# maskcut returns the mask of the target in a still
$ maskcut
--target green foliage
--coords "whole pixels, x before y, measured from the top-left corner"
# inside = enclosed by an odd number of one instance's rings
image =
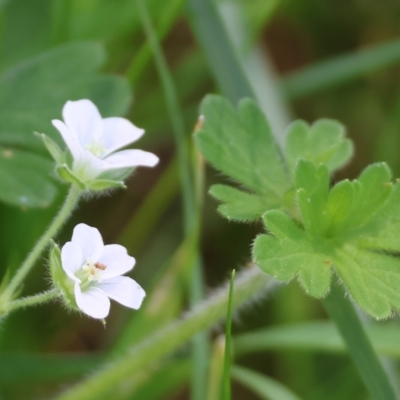
[[[202,103],[201,112],[204,117],[203,127],[196,137],[197,145],[205,157],[213,166],[239,183],[244,189],[238,189],[224,185],[214,185],[209,192],[223,203],[218,210],[229,219],[244,220],[254,220],[263,215],[263,220],[269,234],[259,236],[255,242],[253,252],[254,261],[266,272],[285,282],[297,276],[300,283],[309,295],[319,298],[325,297],[330,287],[332,266],[339,275],[351,295],[361,308],[376,318],[384,318],[390,315],[392,308],[400,309],[400,296],[397,289],[400,285],[400,260],[387,252],[400,252],[400,246],[397,239],[400,233],[400,185],[390,183],[391,173],[385,163],[371,165],[365,169],[357,180],[339,182],[330,190],[330,174],[345,164],[353,153],[352,142],[344,137],[344,126],[332,120],[320,120],[310,126],[301,120],[291,124],[288,130],[283,159],[273,139],[268,123],[259,107],[250,100],[241,101],[237,111],[225,100],[216,96],[208,96]]]
[[[340,182],[329,191],[328,169],[323,164],[316,168],[310,161],[299,161],[296,170],[297,199],[304,227],[300,226],[281,211],[275,210],[266,212],[262,218],[270,234],[257,237],[253,252],[255,260],[263,270],[274,275],[281,280],[289,280],[296,276],[308,294],[317,297],[324,297],[329,290],[331,270],[333,266],[353,298],[363,310],[376,318],[387,318],[391,313],[391,308],[400,309],[400,296],[397,289],[400,283],[400,260],[388,252],[400,252],[400,246],[397,239],[400,232],[399,216],[400,190],[399,184],[392,185],[390,169],[384,163],[374,164],[365,169],[357,180]]]
[[[286,160],[291,171],[294,171],[296,163],[299,159],[311,160],[315,165],[322,163],[326,165],[331,173],[341,167],[350,159],[353,153],[353,148],[352,143],[349,139],[345,139],[345,129],[343,125],[335,121],[326,119],[321,119],[310,126],[303,121],[297,121],[291,124],[288,129],[285,148]]]
[[[244,186],[251,193],[237,190],[229,187],[220,185],[211,188],[211,193],[220,200],[227,202],[218,210],[229,219],[250,220],[257,218],[265,210],[279,207],[285,194],[289,188],[289,179],[285,171],[267,121],[263,113],[252,100],[245,100],[239,103],[238,113],[227,100],[217,96],[207,96],[201,106],[201,113],[204,117],[204,123],[202,128],[196,136],[196,142],[201,152],[212,165]]]
[[[250,221],[258,219],[265,211],[272,209],[294,209],[293,198],[292,178],[297,159],[307,159],[317,164],[325,162],[331,173],[343,166],[352,155],[352,145],[350,140],[344,138],[344,129],[342,125],[333,120],[321,120],[311,126],[302,121],[295,122],[288,129],[284,159],[275,142],[269,125],[262,110],[252,100],[246,99],[240,102],[237,112],[228,101],[218,96],[207,96],[202,103],[200,112],[204,117],[203,127],[196,136],[196,142],[200,150],[207,160],[216,168],[239,183],[245,190],[241,190],[225,185],[213,185],[209,192],[223,203],[218,208],[222,215],[230,219],[241,221]]]
[[[47,207],[55,197],[57,191],[53,177],[50,175],[53,165],[51,161],[39,155],[26,151],[18,149],[12,149],[4,147],[0,147],[0,200],[9,204],[17,205],[24,208],[29,207]]]

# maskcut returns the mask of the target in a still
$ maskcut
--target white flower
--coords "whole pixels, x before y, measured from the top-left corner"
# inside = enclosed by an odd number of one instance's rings
[[[73,160],[72,171],[83,181],[90,181],[108,172],[140,166],[154,167],[158,162],[158,157],[151,153],[140,150],[118,150],[138,140],[144,133],[143,129],[138,128],[126,119],[120,117],[102,118],[96,106],[89,100],[84,99],[76,101],[67,101],[63,108],[63,116],[64,122],[57,120],[52,121],[53,125],[57,128],[71,153]]]
[[[61,256],[62,268],[74,284],[74,294],[76,303],[80,310],[93,318],[102,319],[109,315],[110,303],[109,297],[125,306],[135,309],[139,309],[146,293],[133,279],[121,275],[131,270],[135,264],[135,259],[127,254],[126,250],[123,246],[115,244],[109,245],[104,245],[101,235],[97,229],[81,223],[74,228],[72,239],[62,247]]]

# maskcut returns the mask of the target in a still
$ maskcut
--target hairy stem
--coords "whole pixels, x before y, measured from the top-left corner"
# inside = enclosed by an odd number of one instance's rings
[[[40,255],[49,243],[49,240],[55,235],[70,216],[78,201],[81,191],[77,186],[72,185],[65,201],[58,213],[53,220],[48,228],[36,244],[31,252],[27,257],[3,293],[0,299],[0,303],[7,303],[13,296],[15,292],[23,281],[34,265]]]
[[[49,301],[57,297],[59,293],[58,289],[53,288],[53,289],[31,296],[12,301],[5,306],[5,309],[0,311],[0,315],[4,314],[8,314],[8,313],[17,309],[29,306],[41,304]]]
[[[188,314],[181,319],[170,324],[138,345],[134,347],[121,358],[103,367],[96,373],[67,392],[62,394],[55,399],[59,400],[83,400],[96,399],[114,387],[117,383],[142,371],[144,367],[176,350],[197,333],[214,324],[226,315],[229,293],[229,287],[225,286],[196,307]],[[232,306],[237,307],[257,294],[262,290],[266,291],[275,286],[276,280],[260,271],[256,265],[239,273],[235,285],[235,294]]]

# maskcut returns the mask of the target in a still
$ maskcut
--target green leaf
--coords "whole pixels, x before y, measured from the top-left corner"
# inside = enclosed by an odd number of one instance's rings
[[[0,200],[8,204],[15,205],[22,207],[48,207],[55,197],[57,193],[57,189],[55,180],[52,175],[53,163],[47,159],[41,156],[22,150],[0,147]]]
[[[288,127],[285,146],[285,152],[288,165],[291,171],[294,171],[297,161],[301,159],[312,161],[315,165],[324,164],[328,167],[329,172],[333,172],[341,167],[349,161],[353,154],[353,146],[351,140],[345,138],[345,129],[343,125],[336,121],[327,119],[321,119],[310,126],[305,122],[300,120],[294,122]]]
[[[263,217],[267,229],[275,235],[261,235],[256,238],[253,251],[256,263],[267,273],[275,276],[278,280],[287,281],[297,276],[301,284],[309,295],[319,298],[324,297],[328,292],[330,284],[331,266],[330,255],[323,252],[323,244],[308,237],[301,228],[296,225],[287,215],[280,211],[276,210],[270,210]]]
[[[257,219],[262,213],[274,206],[265,198],[249,193],[243,191],[226,185],[219,184],[211,186],[209,193],[214,197],[224,203],[218,206],[218,211],[228,219],[241,220],[247,220],[249,221]]]
[[[307,293],[315,297],[323,297],[328,293],[331,265],[335,268],[351,296],[364,311],[376,318],[387,318],[391,313],[393,308],[400,310],[400,259],[392,254],[400,251],[400,184],[390,184],[391,173],[385,163],[373,164],[364,170],[357,181],[342,181],[329,192],[328,170],[325,166],[315,167],[310,161],[300,161],[296,166],[295,181],[297,188],[297,200],[305,228],[299,226],[281,211],[275,210],[266,212],[263,218],[266,227],[271,234],[257,237],[253,251],[254,260],[265,271],[284,281],[297,277]]]
[[[305,228],[312,234],[316,236],[322,235],[326,228],[326,219],[324,213],[329,191],[329,178],[328,171],[325,165],[321,165],[316,168],[311,162],[300,160],[295,171],[295,184],[298,189],[297,192],[297,202],[301,212]]]
[[[290,183],[266,118],[258,106],[251,100],[247,99],[240,102],[238,110],[234,109],[228,101],[218,96],[207,96],[201,104],[201,113],[204,117],[203,128],[194,136],[198,147],[206,159],[216,168],[231,177],[246,188],[248,192],[217,188],[216,197],[224,198],[227,204],[221,211],[229,218],[241,220],[255,219],[260,216],[260,205],[266,205],[263,211],[269,208],[279,207],[283,201],[285,194],[290,189]],[[238,207],[251,198],[241,214]]]

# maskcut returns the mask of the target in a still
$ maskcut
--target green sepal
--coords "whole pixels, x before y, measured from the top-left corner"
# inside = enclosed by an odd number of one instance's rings
[[[87,184],[87,189],[96,192],[105,190],[109,189],[118,188],[126,189],[126,186],[123,181],[117,181],[101,179],[97,179]]]
[[[60,248],[58,246],[53,240],[50,240],[49,261],[49,266],[52,282],[55,288],[59,290],[61,297],[63,301],[66,306],[75,310],[78,309],[75,299],[74,292],[74,283],[66,274],[62,267],[61,254]]]
[[[59,176],[61,180],[77,185],[81,190],[86,190],[87,188],[86,184],[77,177],[66,164],[61,164],[63,165],[58,165],[56,169]]]
[[[120,168],[122,169],[110,170],[105,172],[101,174],[96,178],[102,180],[115,181],[123,181],[125,180],[134,172],[135,168]]]
[[[56,143],[46,135],[42,133],[34,132],[35,136],[36,136],[42,140],[45,146],[52,157],[57,164],[65,164],[66,162],[66,155]]]

